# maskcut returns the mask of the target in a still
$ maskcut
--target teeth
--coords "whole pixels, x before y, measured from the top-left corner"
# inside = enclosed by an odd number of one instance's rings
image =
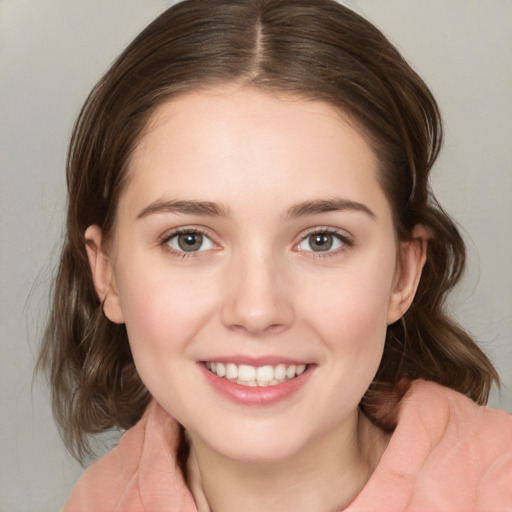
[[[284,380],[287,375],[287,370],[285,365],[284,364],[280,364],[275,367],[274,374],[274,378],[279,381],[280,380]]]
[[[226,378],[229,379],[237,379],[238,377],[238,366],[232,363],[228,363],[226,366]]]
[[[274,379],[274,368],[271,366],[261,366],[263,367],[258,367],[256,371],[256,380],[262,382],[269,382]]]
[[[298,365],[291,365],[279,364],[275,366],[268,365],[257,367],[243,364],[239,365],[233,363],[207,362],[204,364],[211,372],[218,376],[245,386],[254,387],[263,387],[276,385],[296,377],[303,373],[308,366],[304,364]]]
[[[224,364],[222,363],[217,363],[216,366],[216,370],[213,372],[215,373],[220,377],[224,377],[226,374],[226,369]]]
[[[256,368],[248,365],[239,365],[238,370],[238,376],[239,380],[244,381],[252,381],[256,380]]]
[[[286,374],[289,379],[293,378],[295,375],[296,370],[296,366],[294,365],[292,365],[288,367],[286,371]]]

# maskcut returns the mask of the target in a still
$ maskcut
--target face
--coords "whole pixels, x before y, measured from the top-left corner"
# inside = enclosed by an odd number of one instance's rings
[[[252,89],[223,88],[190,94],[161,105],[133,155],[128,183],[120,200],[116,228],[108,254],[101,245],[101,234],[95,225],[88,229],[89,254],[98,293],[105,301],[105,313],[114,322],[125,322],[139,376],[159,403],[185,427],[192,437],[220,454],[236,460],[274,460],[286,458],[336,432],[347,431],[357,415],[357,406],[380,364],[387,325],[400,317],[412,298],[421,266],[421,251],[396,242],[390,206],[378,182],[378,161],[361,134],[330,105],[288,97],[278,98]]]

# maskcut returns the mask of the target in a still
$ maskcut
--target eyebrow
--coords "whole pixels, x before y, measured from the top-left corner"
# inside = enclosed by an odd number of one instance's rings
[[[141,219],[155,214],[166,213],[179,213],[213,217],[228,217],[230,213],[228,208],[216,203],[208,201],[184,200],[168,200],[160,199],[155,201],[146,207],[137,215],[137,219]]]
[[[287,213],[287,217],[291,217],[293,218],[330,212],[353,211],[361,212],[369,216],[371,218],[375,220],[376,216],[372,210],[362,203],[342,198],[332,198],[334,199],[322,200],[305,201],[292,206]]]
[[[212,217],[219,217],[226,218],[230,216],[230,212],[229,208],[221,204],[209,201],[187,200],[170,200],[160,199],[153,202],[142,210],[137,216],[138,220],[152,215],[166,213],[178,213]],[[342,198],[326,199],[321,199],[301,202],[289,208],[285,216],[289,218],[293,218],[302,217],[324,213],[346,211],[355,211],[364,213],[374,220],[376,217],[372,210],[362,203]]]

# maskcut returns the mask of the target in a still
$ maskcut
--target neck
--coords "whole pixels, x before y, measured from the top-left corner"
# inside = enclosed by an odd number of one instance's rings
[[[334,429],[286,460],[267,462],[249,462],[226,459],[190,434],[191,452],[187,463],[188,481],[199,512],[251,512],[255,511],[278,512],[291,510],[295,512],[312,511],[338,512],[350,504],[365,485],[378,463],[387,443],[386,436],[363,415],[356,412],[343,429]]]

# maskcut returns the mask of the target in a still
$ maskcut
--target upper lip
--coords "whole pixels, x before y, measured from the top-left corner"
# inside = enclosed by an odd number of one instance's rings
[[[243,364],[256,367],[264,366],[268,365],[275,366],[279,364],[292,365],[311,364],[311,362],[306,360],[292,358],[284,356],[272,355],[253,357],[255,356],[238,355],[232,356],[213,356],[200,360],[204,363],[206,362],[225,363],[223,364],[232,363],[238,365]]]

